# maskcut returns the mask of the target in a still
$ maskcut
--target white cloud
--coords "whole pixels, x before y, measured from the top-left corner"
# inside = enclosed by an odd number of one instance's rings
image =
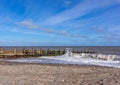
[[[72,8],[64,11],[55,15],[52,16],[44,21],[43,24],[53,25],[64,22],[65,21],[77,18],[82,16],[98,8],[102,8],[105,7],[113,5],[111,4],[118,3],[118,1],[116,2],[116,0],[114,1],[115,0],[108,1],[110,0],[84,0],[84,1],[78,4]]]
[[[78,38],[86,39],[87,37],[88,36],[84,36],[77,34],[72,33],[72,34],[64,30],[59,30],[47,28],[42,28],[34,23],[32,20],[33,19],[28,19],[30,20],[24,20],[20,22],[17,23],[17,25],[21,27],[22,26],[29,28],[31,28],[29,29],[28,29],[25,31],[24,31],[20,29],[13,29],[12,32],[23,33],[23,34],[27,34],[40,35],[41,32],[45,33],[49,33],[55,35],[53,34],[57,35],[66,36],[64,37]],[[31,29],[32,28],[36,28],[35,29]]]
[[[98,33],[105,33],[106,30],[102,27],[93,26],[93,30]]]
[[[56,33],[56,30],[44,28],[42,28],[42,32],[43,31],[47,33]]]
[[[68,7],[73,3],[69,0],[64,0],[64,4],[63,2],[64,7]]]
[[[63,30],[64,31],[58,31],[57,33],[62,35],[67,36],[70,34],[68,33],[67,32]]]
[[[37,35],[41,35],[41,32],[36,31],[32,30],[26,30],[26,31],[19,29],[13,29],[10,31],[18,33],[27,34]]]
[[[30,18],[29,20],[25,20],[17,23],[18,25],[23,26],[29,28],[37,28],[37,24],[36,26]]]

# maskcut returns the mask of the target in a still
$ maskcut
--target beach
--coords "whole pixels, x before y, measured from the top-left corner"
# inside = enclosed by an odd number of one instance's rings
[[[13,63],[2,61],[0,63],[0,85],[119,85],[120,83],[120,69],[118,68],[106,67],[100,66],[96,66],[78,65],[73,65],[55,64],[41,64],[17,63]]]

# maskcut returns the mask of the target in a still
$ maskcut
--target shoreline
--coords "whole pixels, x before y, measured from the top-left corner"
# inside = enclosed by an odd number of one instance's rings
[[[13,64],[28,64],[43,65],[54,65],[61,66],[59,65],[64,66],[79,66],[77,67],[82,66],[94,66],[109,67],[116,68],[120,68],[120,64],[119,66],[120,61],[110,61],[97,59],[91,58],[86,58],[82,57],[84,58],[80,57],[81,58],[77,57],[73,57],[59,56],[54,57],[52,56],[44,56],[46,57],[42,56],[44,57],[35,57],[23,58],[25,57],[19,58],[1,58],[0,61],[4,63]]]
[[[86,65],[72,64],[64,64],[50,63],[33,63],[21,62],[23,63],[19,62],[11,62],[2,60],[1,62],[0,60],[0,65],[36,65],[40,66],[38,65],[49,66],[57,66],[70,67],[94,67],[107,68],[120,69],[120,68],[112,67],[105,66],[93,65]]]

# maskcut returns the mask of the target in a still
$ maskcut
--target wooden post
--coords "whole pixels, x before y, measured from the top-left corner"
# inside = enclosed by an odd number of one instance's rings
[[[16,58],[17,54],[17,49],[15,48],[14,47],[13,52],[13,53]]]
[[[41,57],[41,49],[39,49],[39,52],[38,52]]]
[[[41,49],[40,50],[39,48],[38,53],[41,54]]]
[[[3,50],[4,49],[0,48],[0,57],[3,57]]]
[[[35,53],[34,54],[34,49],[32,47],[32,57],[33,57]]]
[[[25,57],[25,48],[23,48],[23,57]]]

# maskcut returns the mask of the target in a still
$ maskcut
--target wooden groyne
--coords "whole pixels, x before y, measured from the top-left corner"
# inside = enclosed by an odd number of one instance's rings
[[[61,55],[65,54],[65,50],[54,50],[46,49],[48,50],[38,49],[32,49],[34,48],[30,49],[24,49],[26,48],[20,49],[15,48],[13,49],[6,49],[0,48],[0,56],[1,58],[12,57],[14,58],[19,57],[31,57],[44,56],[54,56]]]
[[[78,53],[78,54],[82,53],[89,54],[97,54],[99,52],[95,51],[74,51],[75,50],[71,51],[74,53]]]

